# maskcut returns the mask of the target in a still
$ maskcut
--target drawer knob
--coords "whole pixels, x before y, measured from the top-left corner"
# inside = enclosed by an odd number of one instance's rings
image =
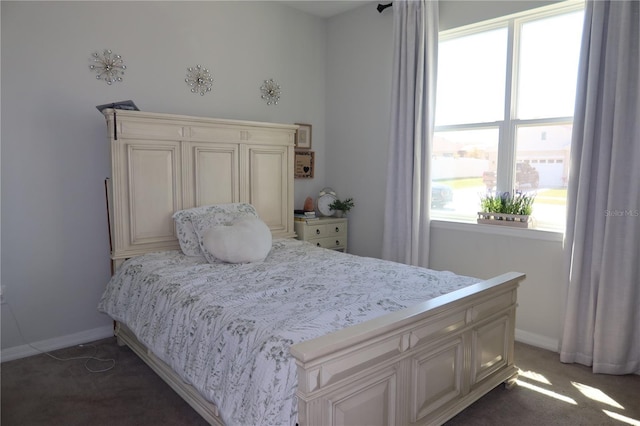
[[[319,235],[320,234],[320,230],[318,229],[316,229],[316,234]]]
[[[317,245],[317,247],[321,247],[321,244],[319,242],[315,245]]]
[[[335,230],[336,233],[340,232],[340,231],[339,227],[336,227]]]
[[[336,246],[339,246],[340,245],[340,241],[338,240],[336,240]]]

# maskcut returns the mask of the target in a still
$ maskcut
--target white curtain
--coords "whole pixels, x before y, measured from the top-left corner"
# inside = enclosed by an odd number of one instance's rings
[[[429,166],[433,133],[436,81],[438,37],[438,0],[397,0],[393,2],[394,24],[394,46],[390,138],[383,241],[383,258],[403,263],[428,267],[429,251],[429,213],[431,188]]]
[[[595,373],[620,374],[640,372],[640,37],[640,1],[589,0],[586,6],[571,154],[571,171],[568,194],[568,213],[565,243],[569,272],[566,314],[561,351],[561,361],[590,365]]]

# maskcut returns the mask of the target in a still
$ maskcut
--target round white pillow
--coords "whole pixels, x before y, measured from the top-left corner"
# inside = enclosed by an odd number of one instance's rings
[[[272,237],[271,232],[267,225],[258,218],[245,217],[236,219],[230,223],[213,226],[204,233],[203,240],[204,248],[214,257],[225,262],[232,263],[240,263],[259,262],[264,260],[270,252],[272,245]]]

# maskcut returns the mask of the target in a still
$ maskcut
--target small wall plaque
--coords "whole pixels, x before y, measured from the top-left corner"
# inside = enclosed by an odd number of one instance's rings
[[[314,178],[314,167],[315,151],[295,151],[295,165],[294,178]]]

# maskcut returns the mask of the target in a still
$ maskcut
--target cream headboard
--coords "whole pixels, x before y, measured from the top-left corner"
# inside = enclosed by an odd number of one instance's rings
[[[172,216],[175,211],[196,206],[220,203],[248,202],[255,206],[260,216],[269,226],[274,237],[294,237],[293,220],[293,187],[294,137],[297,126],[291,125],[195,117],[135,111],[106,109],[104,113],[107,120],[111,149],[112,176],[108,188],[109,215],[112,249],[111,256],[115,266],[126,258],[154,251],[179,249]]]

